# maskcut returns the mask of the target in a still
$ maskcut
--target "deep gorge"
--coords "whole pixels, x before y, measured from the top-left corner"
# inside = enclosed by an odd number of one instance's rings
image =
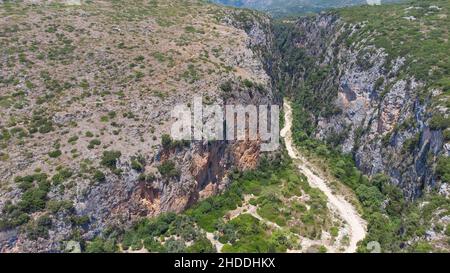
[[[440,156],[449,152],[444,147],[445,142],[442,129],[431,128],[428,124],[430,117],[431,93],[422,99],[420,94],[427,83],[419,81],[412,75],[402,72],[404,57],[389,59],[384,49],[371,46],[365,47],[347,43],[357,34],[358,26],[345,24],[338,14],[331,13],[312,17],[307,17],[294,22],[274,25],[276,45],[275,62],[277,66],[271,73],[276,87],[281,94],[292,97],[298,105],[296,129],[296,138],[300,142],[310,139],[316,139],[352,157],[357,167],[365,174],[371,177],[380,174],[388,176],[392,184],[401,188],[406,198],[411,200],[422,196],[423,193],[440,187],[440,181],[436,176],[434,168]]]

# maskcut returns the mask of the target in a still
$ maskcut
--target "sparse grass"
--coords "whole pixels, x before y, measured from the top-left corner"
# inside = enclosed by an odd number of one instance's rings
[[[222,56],[225,51],[237,56],[245,47],[245,41],[234,41],[232,52],[226,42],[235,28],[221,22],[223,8],[210,6],[202,2],[178,0],[165,1],[159,0],[141,1],[128,1],[96,2],[86,1],[79,7],[68,7],[62,4],[51,4],[5,3],[1,5],[0,54],[6,60],[0,63],[0,88],[2,92],[0,99],[0,159],[4,168],[11,168],[11,172],[23,172],[39,163],[51,176],[49,189],[38,187],[37,182],[15,184],[6,177],[5,188],[22,191],[27,202],[21,203],[21,195],[10,201],[14,204],[30,205],[33,209],[27,210],[7,205],[8,212],[2,213],[2,224],[7,228],[27,224],[31,237],[45,236],[46,232],[39,233],[37,222],[29,220],[31,213],[49,213],[49,218],[72,226],[75,241],[91,228],[85,216],[70,217],[63,205],[47,202],[45,194],[51,190],[52,202],[67,196],[71,198],[86,180],[91,182],[79,193],[89,200],[93,187],[101,187],[110,175],[119,175],[122,170],[116,166],[120,158],[130,158],[131,168],[140,173],[140,180],[146,182],[175,179],[180,175],[180,163],[172,159],[165,161],[158,168],[163,177],[146,171],[146,163],[137,154],[151,155],[157,148],[157,134],[168,119],[168,109],[162,103],[182,95],[189,95],[203,88],[216,89],[224,71],[231,73],[233,67],[227,62],[235,56]],[[172,242],[165,246],[154,237],[143,241],[133,241],[133,247],[143,246],[159,251],[180,249],[180,242]],[[109,240],[97,240],[86,246],[90,250],[116,251],[115,245]],[[185,245],[187,251],[211,251],[209,241],[198,237],[189,248]],[[170,141],[168,153],[177,153],[191,144],[184,141]],[[148,122],[153,110],[161,112],[155,121]],[[115,151],[113,147],[127,147],[126,151]],[[208,48],[217,48],[214,57]],[[80,13],[89,15],[80,20]],[[219,25],[225,31],[219,35]],[[152,163],[151,168],[157,168],[159,164]],[[71,166],[60,169],[56,165]],[[21,167],[23,162],[27,162],[25,169]],[[52,232],[55,227],[47,225]],[[32,215],[35,220],[40,215]]]
[[[406,62],[402,69],[407,73],[426,83],[428,88],[438,87],[445,91],[449,89],[448,72],[450,68],[450,61],[449,57],[450,47],[448,41],[449,35],[448,30],[450,22],[448,17],[450,6],[447,0],[434,0],[430,1],[409,1],[403,4],[386,4],[378,6],[367,6],[347,8],[338,11],[343,17],[345,21],[355,24],[364,23],[362,28],[355,34],[347,38],[347,44],[352,45],[370,35],[370,41],[359,46],[365,46],[372,44],[379,48],[384,48],[389,55],[386,66],[391,68],[392,62],[396,57],[406,57]],[[440,9],[429,8],[436,5]]]

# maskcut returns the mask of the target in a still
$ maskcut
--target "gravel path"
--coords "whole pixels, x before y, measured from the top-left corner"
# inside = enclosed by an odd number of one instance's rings
[[[349,234],[350,242],[348,246],[345,250],[346,253],[354,253],[357,249],[357,244],[360,240],[365,239],[367,227],[366,222],[361,217],[353,206],[353,205],[346,201],[344,197],[335,195],[324,179],[317,174],[308,162],[298,151],[294,146],[291,135],[292,119],[292,109],[290,103],[286,99],[284,103],[285,122],[285,126],[281,132],[281,135],[285,140],[286,147],[291,158],[293,158],[298,166],[299,170],[306,176],[310,185],[321,190],[328,198],[329,205],[337,211],[342,218],[350,227]]]

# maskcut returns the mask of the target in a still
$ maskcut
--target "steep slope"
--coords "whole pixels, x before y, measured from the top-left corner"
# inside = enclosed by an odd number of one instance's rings
[[[368,235],[358,250],[365,251],[368,242],[377,241],[384,251],[448,251],[450,228],[449,210],[450,152],[448,10],[448,1],[415,1],[402,5],[350,8],[277,24],[273,32],[270,18],[258,12],[228,8],[199,1],[161,0],[120,2],[62,1],[32,1],[0,3],[0,202],[0,251],[137,251],[168,252],[189,251],[259,252],[340,251],[354,247],[358,238],[349,238],[344,219],[326,205],[326,198],[319,190],[309,187],[305,177],[294,171],[285,154],[260,155],[259,142],[173,141],[168,134],[173,120],[169,111],[177,104],[191,105],[193,96],[202,95],[205,103],[266,104],[280,101],[277,91],[293,99],[293,141],[308,160],[319,162],[325,175],[340,180],[356,192],[368,221]],[[313,181],[316,174],[308,173]]]
[[[132,228],[123,232],[116,230],[103,233],[94,240],[87,242],[85,251],[90,252],[144,251],[153,252],[198,252],[247,253],[288,252],[292,253],[309,252],[335,252],[354,251],[357,240],[361,239],[358,229],[348,225],[346,217],[333,206],[328,206],[327,196],[314,186],[314,183],[308,183],[309,178],[301,174],[291,160],[286,151],[270,158],[264,156],[256,170],[241,172],[234,172],[230,177],[233,181],[224,193],[203,200],[185,212],[177,215],[168,213],[152,219],[145,218],[135,223]]]
[[[304,111],[299,127],[308,135],[339,147],[345,153],[350,153],[354,156],[357,166],[366,174],[384,173],[390,177],[392,182],[402,188],[408,198],[418,197],[424,190],[438,186],[438,182],[447,182],[446,171],[434,168],[448,155],[447,147],[449,122],[448,113],[448,57],[449,47],[447,38],[449,22],[448,17],[448,4],[444,1],[432,1],[425,4],[415,3],[404,5],[353,8],[335,13],[302,19],[278,31],[282,57],[279,83],[286,93],[293,94]],[[408,16],[416,18],[412,21]]]
[[[290,156],[303,174],[306,176],[311,186],[320,189],[327,197],[329,206],[337,210],[342,219],[349,225],[349,244],[345,251],[347,253],[352,253],[356,252],[358,243],[366,237],[366,232],[367,228],[365,222],[358,213],[356,209],[342,196],[337,195],[329,186],[330,182],[318,175],[316,170],[311,165],[299,152],[295,147],[292,138],[292,108],[289,101],[285,100],[284,102],[285,122],[285,127],[282,131],[281,134],[285,141],[286,148]]]
[[[448,32],[449,26],[447,1],[414,1],[407,4],[372,7],[356,7],[282,23],[277,28],[277,41],[279,47],[280,71],[275,75],[278,88],[294,99],[294,140],[300,148],[327,165],[328,172],[354,189],[366,210],[365,216],[369,221],[369,235],[365,242],[378,241],[384,251],[447,251],[448,214],[449,140],[449,56]],[[355,162],[361,173],[353,167]]]
[[[231,167],[242,170],[255,168],[259,157],[259,144],[255,142],[226,143],[222,142],[178,142],[170,139],[171,109],[178,104],[190,105],[194,96],[203,96],[205,103],[222,103],[269,104],[273,99],[270,80],[264,69],[261,53],[272,46],[268,18],[255,12],[232,10],[195,1],[152,1],[83,2],[79,6],[66,1],[35,1],[31,4],[11,2],[0,4],[0,122],[1,132],[0,251],[61,251],[68,240],[82,241],[90,239],[111,226],[127,227],[136,219],[169,211],[181,212],[198,200],[216,193],[227,184],[226,174]],[[232,88],[220,88],[225,83]]]

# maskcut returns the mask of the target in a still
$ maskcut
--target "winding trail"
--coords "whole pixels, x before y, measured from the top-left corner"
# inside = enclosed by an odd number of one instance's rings
[[[329,205],[336,210],[341,217],[349,226],[349,233],[350,243],[344,252],[349,253],[354,253],[357,249],[357,244],[360,240],[364,239],[366,235],[367,225],[358,213],[356,209],[342,196],[335,195],[324,179],[317,174],[320,172],[314,172],[314,168],[299,152],[294,146],[292,138],[292,109],[289,101],[284,100],[285,126],[281,131],[281,135],[285,140],[286,149],[287,149],[290,156],[298,166],[299,170],[306,176],[310,185],[320,190],[327,196]]]

